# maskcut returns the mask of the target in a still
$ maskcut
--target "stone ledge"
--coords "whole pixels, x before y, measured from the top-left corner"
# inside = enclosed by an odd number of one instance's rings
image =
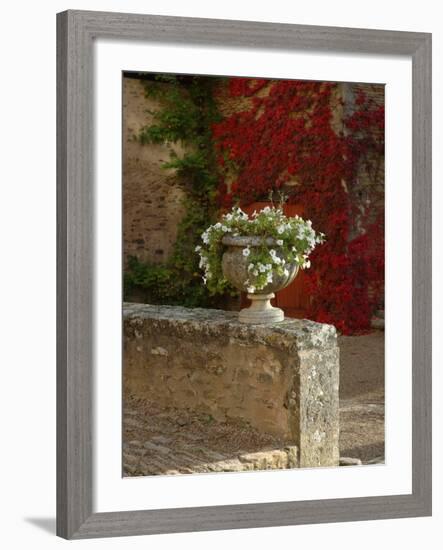
[[[197,330],[208,336],[213,335],[231,337],[248,342],[255,342],[269,345],[283,349],[294,348],[298,350],[331,347],[336,347],[336,328],[332,325],[317,323],[313,321],[288,318],[281,322],[264,325],[247,325],[238,321],[238,313],[214,309],[196,308],[188,308],[176,306],[124,303],[123,308],[123,317],[131,327],[131,320],[135,320],[134,327],[143,319],[148,319],[152,322],[167,323],[170,327],[182,332]]]

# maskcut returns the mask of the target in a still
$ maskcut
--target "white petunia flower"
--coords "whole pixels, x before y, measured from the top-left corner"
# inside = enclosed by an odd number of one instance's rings
[[[285,230],[285,226],[284,225],[280,225],[277,229],[277,232],[280,234],[284,233]]]
[[[198,244],[195,248],[195,251],[198,252],[201,250],[201,246],[199,245]]]
[[[235,207],[233,210],[233,214],[241,219],[248,219],[248,215],[238,207]]]
[[[244,248],[242,252],[243,256],[248,257],[250,254],[250,249],[248,248]]]
[[[278,246],[282,246],[283,244],[283,240],[280,239],[276,241],[276,243]]]
[[[253,286],[249,286],[247,289],[247,292],[251,294],[255,292],[256,288],[256,287],[252,285]]]
[[[253,263],[250,263],[248,266],[248,271],[251,271],[255,267]]]
[[[206,257],[205,256],[201,256],[200,259],[199,263],[199,267],[201,268],[205,267],[208,261]]]

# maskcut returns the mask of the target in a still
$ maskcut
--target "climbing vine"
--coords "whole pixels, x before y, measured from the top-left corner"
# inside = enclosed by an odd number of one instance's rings
[[[146,96],[160,99],[162,108],[153,113],[153,124],[144,127],[136,138],[141,144],[161,143],[170,145],[170,160],[164,164],[165,168],[174,168],[186,195],[186,213],[179,226],[177,238],[172,256],[165,265],[144,263],[129,257],[125,280],[125,291],[142,290],[147,301],[192,306],[213,306],[218,304],[202,283],[195,248],[204,229],[217,220],[220,210],[225,211],[236,204],[245,205],[257,200],[266,200],[270,191],[284,191],[292,203],[302,205],[304,218],[310,218],[317,230],[327,235],[325,243],[317,247],[312,254],[313,269],[305,274],[311,300],[308,315],[317,321],[334,323],[343,333],[355,333],[369,329],[371,316],[382,299],[384,280],[384,218],[382,208],[373,208],[374,204],[383,204],[383,189],[375,185],[367,186],[367,196],[360,196],[359,175],[363,169],[374,181],[378,180],[384,156],[384,107],[360,91],[345,107],[335,83],[260,79],[157,75],[146,83]],[[217,106],[228,96],[237,107],[222,117]],[[171,146],[176,143],[183,144],[185,153],[178,155]],[[334,116],[346,107],[339,117]]]
[[[177,237],[172,256],[164,266],[142,261],[133,256],[128,259],[125,275],[125,287],[126,295],[136,292],[142,293],[145,300],[155,303],[178,304],[188,306],[206,306],[216,304],[217,299],[210,295],[205,286],[201,284],[201,277],[198,266],[199,259],[195,252],[195,248],[203,231],[215,218],[217,212],[216,193],[218,183],[218,170],[213,147],[212,126],[221,119],[213,95],[214,86],[221,84],[219,78],[172,75],[155,75],[152,80],[145,80],[145,96],[160,100],[161,108],[152,113],[153,123],[142,128],[136,138],[141,144],[160,143],[169,145],[170,160],[163,165],[165,169],[175,169],[180,184],[185,191],[185,214],[179,224]],[[183,145],[184,154],[177,154],[172,146],[177,143]]]
[[[258,79],[232,78],[229,82],[229,96],[247,101],[247,108],[239,110],[213,126],[213,136],[216,143],[218,165],[225,175],[219,187],[219,203],[222,208],[228,208],[234,203],[246,204],[266,197],[270,190],[282,188],[290,194],[290,201],[302,205],[305,217],[311,218],[316,228],[327,235],[327,241],[313,252],[312,259],[316,268],[306,276],[311,298],[309,316],[317,321],[334,323],[344,334],[368,330],[372,313],[378,304],[383,289],[384,269],[383,215],[374,216],[369,204],[362,205],[355,201],[352,193],[362,162],[384,152],[384,109],[361,93],[356,96],[350,115],[344,116],[342,127],[334,127],[333,110],[344,106],[337,92],[337,85],[332,83],[295,81],[273,81]]]

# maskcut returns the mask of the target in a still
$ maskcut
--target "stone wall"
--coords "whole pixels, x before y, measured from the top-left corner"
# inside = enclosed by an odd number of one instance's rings
[[[385,199],[385,167],[384,156],[372,153],[360,163],[357,175],[356,180],[349,185],[349,190],[351,194],[353,203],[358,207],[362,214],[369,210],[370,214],[368,221],[372,222],[376,219],[378,215],[384,213]],[[344,103],[344,116],[351,116],[355,98],[361,90],[369,100],[380,106],[384,105],[385,101],[385,85],[381,84],[342,83],[340,86]],[[359,232],[359,221],[357,218],[356,223],[355,231]]]
[[[336,466],[339,460],[338,439],[339,433],[338,414],[339,354],[334,327],[305,320],[288,319],[281,323],[266,326],[239,324],[236,313],[214,310],[135,304],[124,304],[124,395],[154,401],[156,405],[209,413],[216,420],[236,419],[248,423],[257,430],[283,438],[288,444],[298,446],[299,467]]]
[[[177,226],[184,213],[182,202],[184,193],[178,184],[175,171],[163,169],[161,164],[170,160],[169,148],[161,144],[142,145],[134,139],[142,127],[153,123],[151,111],[159,109],[159,103],[151,98],[146,98],[143,80],[124,77],[123,82],[123,240],[125,261],[131,254],[143,261],[162,263],[170,256],[177,234]],[[180,147],[174,144],[174,149],[179,153]]]

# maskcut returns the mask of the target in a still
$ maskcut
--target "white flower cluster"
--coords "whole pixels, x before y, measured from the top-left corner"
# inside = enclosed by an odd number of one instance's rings
[[[251,263],[248,266],[248,270],[253,276],[258,277],[262,273],[266,275],[266,283],[271,283],[273,279],[273,275],[272,271],[273,267],[272,263],[264,264],[260,262],[255,263],[257,264]],[[245,285],[247,285],[251,282],[249,280],[245,281]]]
[[[271,209],[268,205],[261,210],[261,213],[268,214],[271,212]],[[251,216],[252,217],[254,218],[258,216],[259,213],[255,210],[254,211]]]
[[[208,257],[206,255],[203,251],[201,246],[199,245],[195,247],[195,251],[200,254],[199,267],[199,268],[204,270],[205,273],[203,277],[202,277],[205,284],[206,284],[207,280],[212,277],[211,271],[210,270]]]
[[[209,244],[211,238],[211,234],[215,231],[220,231],[223,233],[227,233],[232,231],[230,227],[219,222],[218,222],[212,226],[208,227],[208,229],[201,235],[202,241],[203,239],[204,244]]]
[[[231,212],[226,214],[222,216],[222,219],[227,221],[230,222],[241,220],[247,221],[249,219],[247,214],[238,207],[233,207],[235,208],[232,208]]]
[[[324,235],[320,233],[318,236],[312,227],[312,223],[311,220],[307,220],[304,224],[299,224],[297,234],[297,239],[307,241],[309,248],[309,253],[315,248],[316,244],[323,242]]]
[[[197,246],[196,251],[200,256],[200,267],[204,272],[203,280],[213,289],[222,289],[227,282],[224,278],[221,267],[221,262],[224,251],[222,240],[224,235],[229,234],[233,236],[260,237],[261,245],[255,245],[245,246],[242,250],[243,257],[248,259],[247,269],[248,277],[244,284],[250,293],[260,290],[273,281],[274,274],[288,276],[293,265],[297,265],[303,269],[310,268],[309,256],[317,244],[324,242],[324,235],[313,230],[311,220],[304,221],[300,216],[286,217],[281,207],[267,206],[259,212],[255,211],[250,217],[238,207],[234,207],[231,211],[223,215],[220,221],[207,228],[201,235],[203,246]]]

